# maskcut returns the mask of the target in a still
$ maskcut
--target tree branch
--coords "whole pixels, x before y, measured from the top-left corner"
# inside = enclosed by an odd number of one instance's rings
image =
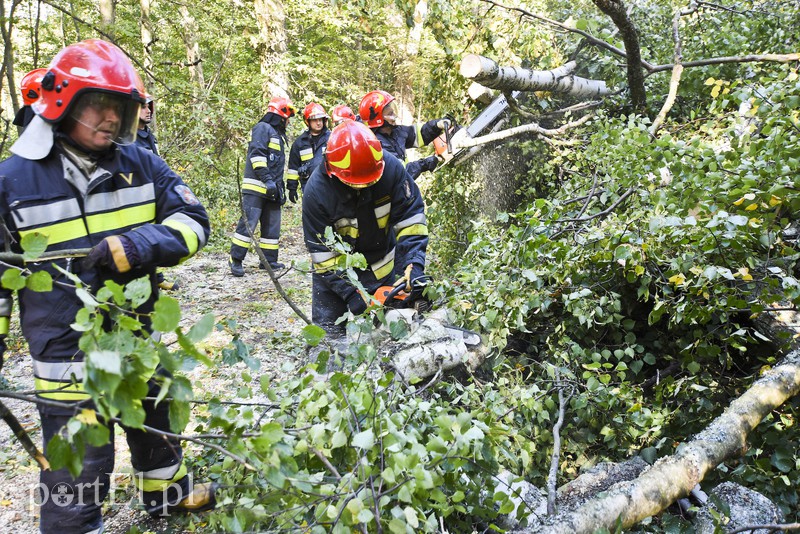
[[[14,435],[26,451],[39,465],[42,470],[50,470],[50,464],[46,458],[38,449],[31,439],[29,435],[19,422],[12,412],[6,407],[4,403],[0,402],[0,416],[8,425],[11,429]]]
[[[733,63],[762,62],[778,62],[783,63],[800,60],[800,53],[792,53],[790,54],[758,54],[739,56],[731,56],[721,57],[685,62],[683,63],[683,67],[688,68]],[[655,65],[648,70],[648,75],[673,69],[675,64]]]
[[[565,398],[563,391],[563,386],[560,382],[560,371],[556,366],[555,373],[555,378],[557,382],[557,386],[559,403],[558,417],[553,429],[553,451],[551,457],[550,469],[547,481],[547,488],[548,492],[547,503],[547,512],[550,517],[556,513],[557,479],[561,445],[560,432],[564,420],[566,405],[570,397]]]
[[[472,147],[503,139],[524,133],[533,133],[547,137],[550,137],[562,135],[567,131],[583,124],[592,118],[594,115],[585,115],[579,119],[563,125],[555,129],[545,129],[535,123],[528,124],[473,138],[464,138],[457,143],[457,148],[465,148]]]

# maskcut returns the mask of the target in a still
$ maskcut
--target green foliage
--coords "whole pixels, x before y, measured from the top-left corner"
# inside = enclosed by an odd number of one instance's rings
[[[498,514],[488,498],[495,492],[492,475],[498,468],[497,459],[502,448],[505,458],[513,458],[507,435],[510,429],[482,407],[481,392],[474,387],[453,386],[452,391],[423,398],[399,386],[390,373],[376,381],[367,377],[363,371],[333,373],[324,382],[305,372],[285,384],[262,383],[262,392],[275,401],[270,422],[260,425],[258,436],[247,440],[245,447],[256,470],[247,472],[225,460],[209,469],[225,485],[246,481],[247,486],[222,499],[223,509],[209,516],[209,527],[220,529],[303,528],[313,532],[344,531],[363,526],[372,531],[380,528],[391,531],[438,531],[440,516],[456,529],[468,529],[471,521],[490,520]],[[236,410],[211,407],[208,428],[220,427],[231,433],[243,421],[252,421],[249,407]]]

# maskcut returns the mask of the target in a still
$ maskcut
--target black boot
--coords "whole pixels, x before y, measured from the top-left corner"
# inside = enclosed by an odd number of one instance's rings
[[[191,493],[175,504],[161,503],[157,505],[146,506],[145,511],[155,519],[173,514],[197,513],[213,509],[216,505],[216,492],[220,485],[215,482],[207,482],[193,485]]]
[[[241,260],[237,260],[233,258],[229,258],[229,264],[230,270],[232,275],[236,277],[243,277],[245,273],[242,264]]]

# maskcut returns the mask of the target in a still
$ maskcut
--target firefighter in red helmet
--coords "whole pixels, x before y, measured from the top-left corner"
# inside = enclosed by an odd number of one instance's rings
[[[332,109],[331,115],[334,126],[338,125],[346,119],[356,120],[360,121],[360,118],[356,116],[350,107],[346,105],[341,104],[336,106]]]
[[[312,259],[312,321],[332,334],[342,333],[342,325],[336,321],[347,313],[360,314],[366,310],[368,303],[343,274],[339,261],[341,253],[325,243],[326,228],[330,227],[356,252],[363,253],[370,266],[365,269],[357,269],[358,278],[370,295],[381,286],[391,284],[398,278],[407,276],[410,288],[421,294],[422,288],[414,282],[423,281],[428,233],[423,201],[419,190],[399,160],[386,151],[369,128],[352,120],[346,120],[332,130],[327,146],[324,165],[319,166],[310,177],[304,192],[303,223],[305,241]]]
[[[286,128],[291,117],[295,115],[296,111],[290,100],[284,97],[273,97],[268,104],[267,112],[253,128],[247,154],[242,187],[242,203],[244,212],[231,239],[229,266],[232,276],[241,277],[245,274],[242,263],[259,226],[260,237],[256,243],[263,253],[273,271],[284,269],[285,265],[278,262],[280,229],[281,223],[281,207],[286,201],[283,176],[285,158]],[[261,260],[258,267],[266,270],[266,266]]]
[[[26,127],[28,123],[32,120],[34,113],[31,106],[35,102],[40,98],[41,92],[41,81],[47,71],[47,68],[38,68],[27,73],[22,79],[20,85],[20,90],[23,101],[23,105],[17,113],[13,121],[13,124],[22,128]]]
[[[145,102],[141,107],[139,118],[136,142],[137,145],[159,156],[157,140],[149,126],[154,118],[154,98],[150,95],[145,93]]]
[[[38,405],[45,448],[75,415],[93,407],[83,387],[85,355],[78,345],[82,334],[70,327],[84,305],[80,294],[61,272],[72,272],[86,288],[97,291],[109,280],[121,284],[145,277],[150,279],[151,295],[135,311],[144,319],[153,311],[158,292],[154,279],[157,266],[171,266],[196,253],[208,241],[209,225],[207,213],[189,187],[161,159],[133,145],[144,93],[142,82],[127,56],[114,45],[102,40],[89,40],[66,46],[55,56],[41,81],[41,97],[31,105],[36,115],[11,149],[12,156],[0,163],[0,212],[8,235],[0,235],[0,245],[20,254],[22,237],[34,232],[48,236],[46,253],[91,248],[87,257],[76,263],[73,258],[26,263],[27,270],[48,272],[56,282],[49,291],[18,290],[20,324],[32,358],[35,387],[43,402]],[[111,439],[103,446],[86,445],[81,474],[75,480],[67,469],[41,470],[39,489],[41,533],[98,532],[103,530],[101,507],[110,487],[110,474],[114,469],[113,423],[109,423]],[[136,483],[147,511],[153,516],[214,505],[214,485],[192,484],[184,462],[180,440],[149,431],[125,427]],[[149,379],[147,397],[162,401],[141,400],[148,427],[169,433],[170,402],[161,390],[169,381],[169,373],[160,366]],[[2,287],[0,291],[0,353],[5,347],[14,292]],[[1,275],[12,266],[0,266]]]
[[[327,126],[329,117],[322,105],[311,101],[304,109],[303,118],[307,128],[293,143],[290,152],[287,173],[287,187],[289,200],[295,204],[298,199],[298,183],[303,190],[308,178],[316,167],[321,163],[323,154],[330,132]]]
[[[369,126],[376,135],[384,148],[406,164],[406,169],[414,181],[423,171],[433,171],[438,164],[438,158],[434,155],[406,163],[406,149],[428,145],[443,132],[448,123],[448,119],[437,119],[431,120],[421,125],[408,126],[398,125],[399,111],[395,98],[390,94],[381,90],[376,90],[368,93],[363,97],[359,106],[359,114],[363,122]]]

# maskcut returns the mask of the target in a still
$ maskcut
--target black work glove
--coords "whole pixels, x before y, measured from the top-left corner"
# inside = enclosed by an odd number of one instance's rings
[[[416,264],[411,264],[410,274],[408,276],[409,279],[407,289],[410,294],[409,299],[413,301],[421,299],[424,290],[427,284],[428,280],[424,272],[424,267]]]
[[[6,351],[7,347],[6,343],[5,342],[5,335],[0,335],[0,370],[2,369],[4,360],[4,352]]]
[[[367,305],[363,298],[357,290],[347,299],[346,304],[350,312],[356,315],[359,315],[365,312],[367,308]]]
[[[298,193],[296,188],[292,189],[291,187],[288,191],[288,196],[289,200],[293,203],[296,203],[298,199]]]
[[[279,193],[277,185],[271,181],[265,182],[266,193],[266,197],[268,201],[277,202],[279,199]]]
[[[311,173],[311,167],[310,163],[308,163],[301,165],[298,169],[298,174],[301,180],[307,180]]]
[[[131,239],[124,235],[106,237],[92,249],[83,261],[83,266],[90,269],[96,267],[104,267],[112,271],[120,273],[124,273],[139,266],[140,260],[139,252]]]
[[[433,155],[423,159],[422,167],[423,171],[434,171],[438,165],[439,161],[439,156]]]

